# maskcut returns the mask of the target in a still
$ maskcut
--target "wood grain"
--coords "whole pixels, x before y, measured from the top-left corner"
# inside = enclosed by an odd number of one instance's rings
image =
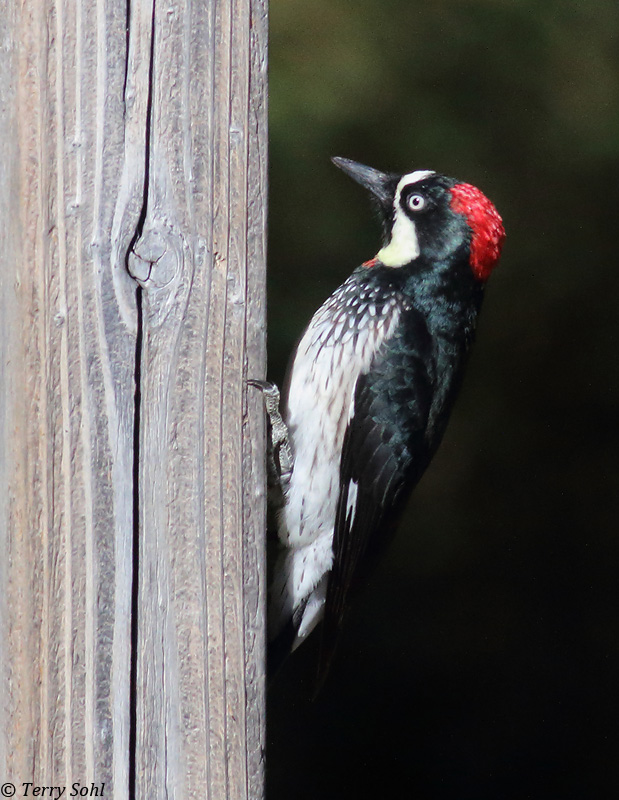
[[[123,114],[122,99],[125,67],[124,6],[110,1],[104,9],[94,3],[42,2],[12,3],[2,48],[0,161],[4,172],[0,185],[2,344],[1,531],[4,562],[2,578],[2,632],[3,752],[5,780],[63,785],[105,781],[107,792],[122,795],[128,782],[129,686],[130,630],[134,376],[136,317],[134,284],[125,269],[112,270],[112,213],[122,168]],[[116,244],[127,249],[131,239]]]
[[[0,695],[7,723],[0,732],[2,779],[50,785],[105,783],[105,797],[260,798],[263,794],[264,708],[264,424],[260,397],[247,391],[246,378],[265,375],[266,3],[261,0],[158,3],[152,0],[28,0],[10,5],[0,43],[0,542]]]

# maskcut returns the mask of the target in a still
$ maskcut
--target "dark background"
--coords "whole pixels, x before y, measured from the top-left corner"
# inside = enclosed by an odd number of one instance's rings
[[[388,171],[431,168],[478,185],[496,203],[508,231],[502,261],[489,284],[472,361],[443,445],[416,492],[390,552],[351,611],[328,684],[314,703],[310,698],[317,643],[308,642],[289,662],[268,696],[268,800],[317,800],[403,797],[424,800],[586,799],[619,796],[619,761],[618,488],[617,250],[619,199],[619,4],[614,0],[563,1],[545,0],[271,0],[271,150],[269,328],[270,377],[281,382],[288,355],[313,312],[354,267],[377,252],[379,233],[364,192],[329,163],[330,155],[346,156]]]

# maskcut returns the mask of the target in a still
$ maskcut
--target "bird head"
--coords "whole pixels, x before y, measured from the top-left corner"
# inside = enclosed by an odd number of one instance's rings
[[[383,172],[348,159],[334,157],[333,163],[371,192],[376,202],[383,223],[384,243],[375,260],[387,267],[399,268],[412,264],[421,256],[433,263],[450,261],[464,252],[476,280],[485,282],[498,262],[505,235],[502,220],[492,202],[476,187],[428,170],[417,170],[403,175]]]

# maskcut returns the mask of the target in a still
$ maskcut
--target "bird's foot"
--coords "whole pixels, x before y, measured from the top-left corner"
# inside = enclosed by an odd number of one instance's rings
[[[265,407],[269,422],[269,438],[267,448],[267,463],[269,482],[269,486],[276,486],[281,490],[282,498],[286,494],[293,468],[293,458],[288,429],[279,410],[280,392],[276,384],[265,381],[249,379],[248,383],[262,391]]]

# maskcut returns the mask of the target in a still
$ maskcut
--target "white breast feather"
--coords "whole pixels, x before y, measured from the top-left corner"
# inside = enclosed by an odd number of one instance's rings
[[[292,372],[288,398],[287,417],[295,459],[293,473],[281,520],[280,537],[289,548],[306,545],[326,531],[332,536],[339,490],[339,469],[344,433],[349,420],[354,388],[360,374],[367,372],[375,353],[397,325],[399,311],[395,298],[386,304],[380,316],[373,317],[367,310],[358,327],[356,336],[339,339],[333,333],[330,312],[324,306],[316,313],[299,345]],[[335,324],[338,330],[343,322],[339,321]]]
[[[334,525],[339,492],[341,450],[346,428],[354,412],[354,391],[359,375],[367,372],[376,352],[395,329],[401,312],[394,296],[377,311],[371,291],[366,297],[350,296],[346,283],[316,312],[297,349],[291,376],[286,414],[294,455],[294,468],[279,521],[279,536],[285,547],[276,565],[269,610],[269,639],[275,638],[298,607],[305,603],[293,648],[312,630],[322,617],[326,593],[326,576],[332,567]],[[351,480],[346,515],[354,515],[357,487]],[[346,303],[355,308],[353,315],[346,314]]]

